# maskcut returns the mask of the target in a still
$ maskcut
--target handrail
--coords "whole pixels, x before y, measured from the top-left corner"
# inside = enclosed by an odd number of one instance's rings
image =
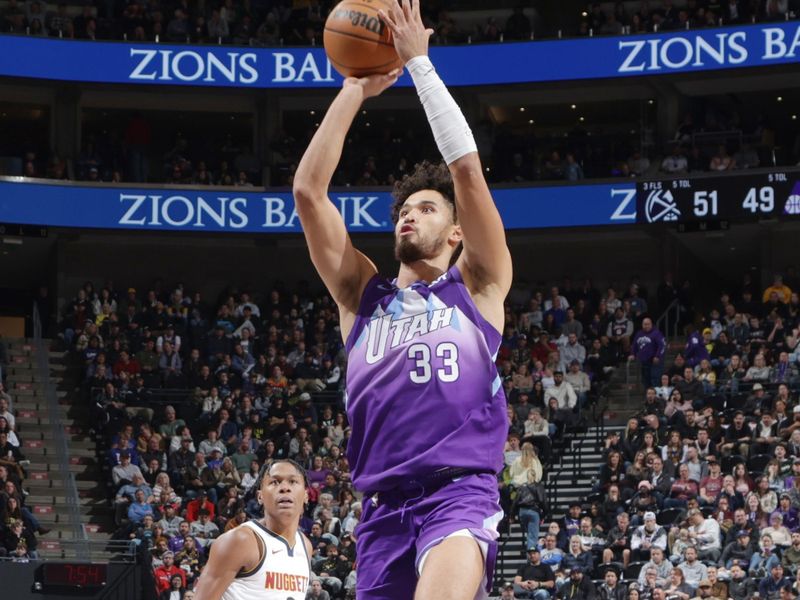
[[[678,327],[680,319],[680,302],[678,298],[675,298],[667,307],[657,319],[655,323],[655,328],[663,332],[668,339],[677,337],[678,333]],[[671,313],[674,313],[674,321],[670,320]],[[662,321],[665,325],[663,328],[661,327]]]
[[[37,305],[34,301],[32,311],[34,346],[36,350],[36,362],[37,374],[43,388],[47,404],[48,415],[53,438],[53,448],[58,460],[58,470],[64,486],[65,501],[72,529],[72,537],[76,543],[76,553],[79,559],[89,560],[90,556],[87,533],[81,519],[79,496],[74,474],[69,470],[69,447],[65,430],[65,426],[60,414],[58,399],[55,388],[50,381],[49,350],[43,342],[41,317]]]

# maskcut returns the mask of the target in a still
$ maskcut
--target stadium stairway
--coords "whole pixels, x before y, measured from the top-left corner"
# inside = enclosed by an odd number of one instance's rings
[[[547,477],[548,496],[552,505],[548,521],[560,518],[565,514],[570,502],[577,501],[584,502],[591,493],[594,482],[599,476],[603,462],[602,453],[605,434],[611,431],[624,431],[628,418],[638,413],[644,397],[644,389],[640,381],[639,363],[620,364],[615,371],[608,386],[603,393],[604,410],[599,414],[602,423],[589,428],[587,432],[573,437],[569,449],[564,452],[562,460],[549,471]],[[512,581],[518,569],[526,563],[525,536],[519,524],[517,520],[511,524],[508,532],[501,535],[501,545],[498,557],[496,581],[500,583]],[[676,355],[683,350],[683,342],[672,341],[668,343],[664,364],[668,366],[672,364]],[[540,535],[545,534],[546,520],[540,530]]]
[[[575,435],[572,439],[571,448],[563,454],[563,459],[548,472],[547,479],[548,494],[551,504],[549,517],[541,524],[540,535],[544,535],[548,522],[563,517],[570,503],[574,501],[584,502],[591,493],[594,482],[599,476],[603,461],[602,454],[604,435],[610,431],[622,431],[625,425],[606,425],[605,427],[595,426],[591,427],[584,433]],[[498,558],[496,580],[501,583],[512,581],[519,568],[526,564],[526,537],[518,521],[515,520],[510,526],[509,532],[501,536],[501,545]]]
[[[80,394],[75,388],[77,377],[76,367],[68,365],[66,353],[51,351],[49,340],[43,340],[38,346],[34,340],[4,338],[8,348],[7,387],[13,401],[11,409],[15,416],[24,456],[30,463],[26,465],[27,475],[23,487],[27,493],[26,504],[44,527],[52,529],[48,534],[38,536],[40,553],[43,557],[74,558],[78,541],[103,542],[109,538],[112,526],[101,469],[97,462],[94,442],[87,433],[87,408],[79,402]],[[76,506],[69,497],[71,485],[62,472],[56,437],[59,428],[63,428],[68,444],[68,472],[74,476],[78,499]],[[38,353],[47,353],[48,381],[44,381],[37,364]],[[53,385],[58,402],[53,411],[46,395],[46,389]],[[103,543],[91,546],[101,550]]]

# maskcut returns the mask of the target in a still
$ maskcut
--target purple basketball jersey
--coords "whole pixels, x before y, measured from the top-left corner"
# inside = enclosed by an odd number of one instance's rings
[[[354,327],[347,340],[347,412],[352,431],[347,450],[353,481],[358,490],[372,492],[390,490],[411,479],[419,478],[445,467],[463,467],[479,472],[499,472],[503,464],[503,447],[508,428],[505,397],[495,364],[501,336],[478,312],[457,268],[453,267],[429,285],[419,281],[403,289],[376,275],[365,288]]]

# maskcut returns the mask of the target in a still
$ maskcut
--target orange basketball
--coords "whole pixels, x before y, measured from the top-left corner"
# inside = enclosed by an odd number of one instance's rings
[[[396,68],[402,67],[402,63],[394,48],[391,32],[378,16],[379,8],[387,12],[392,3],[396,4],[397,0],[344,0],[333,8],[326,21],[324,32],[324,47],[332,66],[345,77],[360,77],[372,74],[387,73]]]

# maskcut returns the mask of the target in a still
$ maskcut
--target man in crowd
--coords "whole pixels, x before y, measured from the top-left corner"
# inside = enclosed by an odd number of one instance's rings
[[[662,333],[653,327],[652,319],[646,317],[642,321],[642,327],[634,336],[631,342],[631,353],[628,360],[637,360],[640,364],[642,385],[646,387],[660,385],[661,374],[663,370],[663,361],[666,350],[666,341]]]
[[[514,593],[517,598],[535,600],[549,600],[555,589],[555,576],[553,570],[541,562],[541,552],[538,548],[534,547],[528,550],[528,563],[519,569],[514,580]],[[555,536],[552,541],[555,542]]]

